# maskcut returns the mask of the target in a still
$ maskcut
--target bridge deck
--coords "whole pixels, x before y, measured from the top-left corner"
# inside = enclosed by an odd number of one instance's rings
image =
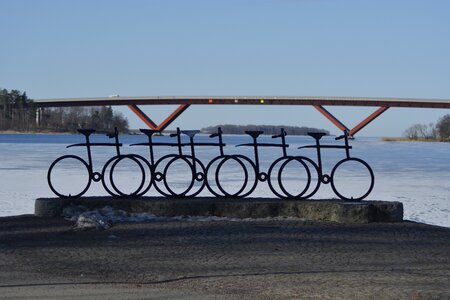
[[[35,100],[36,106],[41,107],[85,106],[120,105],[179,105],[183,104],[188,105],[289,105],[306,105],[357,106],[397,107],[428,108],[450,108],[450,99],[429,99],[407,98],[382,98],[360,97],[331,97],[283,96],[189,96],[162,96],[140,97],[130,97],[115,96],[111,97],[85,98],[39,99]]]

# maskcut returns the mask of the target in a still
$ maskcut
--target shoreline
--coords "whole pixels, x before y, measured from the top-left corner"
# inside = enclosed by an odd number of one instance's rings
[[[436,139],[411,139],[404,137],[381,137],[380,140],[384,142],[424,142],[441,143],[445,143],[447,142]]]
[[[14,134],[20,135],[33,134],[40,135],[44,134],[53,135],[77,135],[80,133],[76,132],[66,132],[44,131],[29,131],[25,132],[21,131],[6,130],[2,131],[0,129],[0,135],[5,134],[13,135]],[[145,135],[138,130],[140,129],[132,129],[127,133],[121,133],[119,134],[128,135]],[[225,133],[222,135],[227,136],[234,136],[245,135],[245,133]],[[308,135],[300,135],[292,134],[288,136],[297,137],[308,137]],[[198,134],[208,135],[212,133],[213,132],[206,131],[202,131]],[[175,133],[177,131],[172,129],[173,130],[166,130],[163,132],[167,134],[171,133]],[[101,132],[97,132],[94,134],[98,134],[102,135],[106,133]],[[262,136],[272,136],[269,134],[262,134]],[[335,135],[326,135],[332,137]],[[374,137],[377,138],[379,137]]]
[[[22,131],[6,130],[2,130],[4,131],[0,131],[0,135],[2,134],[6,134],[13,135],[11,134],[23,135],[27,135],[34,134],[39,135],[46,134],[50,135],[57,134],[68,134],[70,135],[75,134],[77,133],[65,132],[46,131]]]

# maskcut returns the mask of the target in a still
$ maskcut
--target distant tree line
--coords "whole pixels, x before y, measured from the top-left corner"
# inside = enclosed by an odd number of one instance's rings
[[[407,138],[413,140],[436,140],[448,142],[450,141],[450,113],[442,117],[438,120],[436,124],[432,123],[426,124],[415,124],[410,127],[406,129],[403,135]]]
[[[128,120],[119,112],[114,112],[110,106],[103,106],[99,107],[70,107],[45,109],[42,114],[42,118],[40,128],[47,130],[51,130],[61,132],[76,132],[77,129],[82,128],[89,128],[96,129],[97,132],[112,132],[116,126],[120,132],[125,133],[129,132]]]
[[[128,120],[119,112],[113,111],[111,107],[75,107],[53,108],[46,108],[37,114],[37,108],[33,101],[27,97],[26,93],[15,90],[0,89],[0,130],[8,130],[21,132],[40,131],[69,132],[75,132],[79,128],[93,128],[100,132],[110,132],[116,127],[122,132],[129,132]]]
[[[17,90],[13,90],[9,91],[5,89],[0,89],[0,130],[6,130],[29,131],[34,129],[35,125],[35,111],[34,106],[32,102],[27,96],[25,92],[21,93],[21,92]]]
[[[221,127],[222,131],[227,134],[243,134],[247,131],[263,131],[264,134],[271,135],[279,134],[281,129],[284,128],[288,135],[307,135],[308,132],[324,132],[329,136],[329,131],[321,129],[314,128],[308,127],[284,126],[280,125],[235,125],[225,124],[223,125],[219,125],[202,128],[201,132],[210,133],[217,132],[218,127]]]

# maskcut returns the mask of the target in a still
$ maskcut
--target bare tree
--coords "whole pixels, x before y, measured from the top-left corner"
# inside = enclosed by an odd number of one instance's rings
[[[450,141],[450,114],[446,114],[448,115],[445,115],[439,119],[436,125],[436,129],[439,137],[441,141]]]
[[[424,124],[415,124],[410,127],[406,129],[403,135],[410,139],[416,140],[419,139],[436,139],[437,137],[437,132],[436,128],[433,123],[429,123],[428,125]]]

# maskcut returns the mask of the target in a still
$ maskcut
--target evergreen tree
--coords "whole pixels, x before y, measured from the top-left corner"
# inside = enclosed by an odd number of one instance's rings
[[[12,90],[0,89],[0,130],[29,131],[40,131],[75,132],[79,128],[93,128],[100,132],[112,132],[115,126],[122,132],[128,132],[128,120],[120,113],[114,112],[110,106],[106,107],[75,107],[53,108],[47,108],[43,110],[42,118],[39,126],[36,122],[36,107],[32,100],[28,98],[25,92],[22,93],[17,90]]]

